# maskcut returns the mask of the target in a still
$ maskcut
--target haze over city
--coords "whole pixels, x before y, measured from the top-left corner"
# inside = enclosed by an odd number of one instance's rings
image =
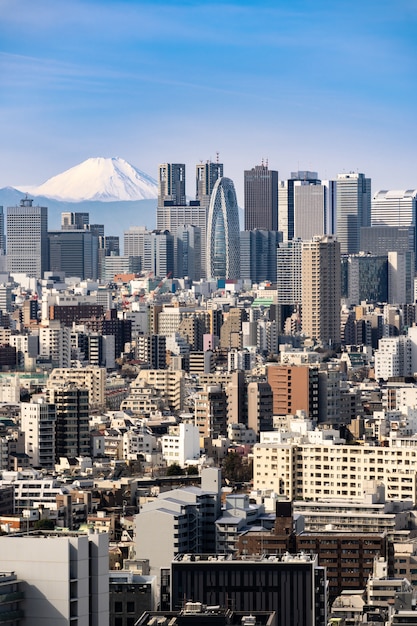
[[[372,190],[415,187],[414,146],[416,141],[415,112],[416,6],[412,1],[330,3],[325,1],[263,2],[260,6],[253,1],[220,3],[187,1],[173,3],[159,2],[76,1],[67,3],[0,0],[0,72],[3,80],[0,110],[1,161],[0,186],[36,185],[91,156],[121,156],[155,178],[159,162],[185,162],[190,176],[199,160],[220,158],[225,165],[225,174],[235,181],[240,206],[243,202],[243,171],[264,159],[285,178],[297,168],[318,171],[321,178],[331,178],[344,171],[362,171],[372,179]]]

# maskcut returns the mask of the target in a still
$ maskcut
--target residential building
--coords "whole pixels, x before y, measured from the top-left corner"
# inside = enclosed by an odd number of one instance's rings
[[[56,415],[55,447],[56,461],[63,457],[69,458],[76,457],[89,456],[90,452],[89,423],[89,394],[87,389],[78,387],[75,383],[64,383],[62,386],[48,389],[47,396],[49,402],[55,405]]]
[[[302,330],[307,336],[329,346],[340,345],[341,274],[340,269],[340,245],[336,238],[332,236],[316,237],[302,244]]]
[[[46,402],[41,398],[36,401],[32,401],[28,403],[21,403],[21,417],[20,428],[25,437],[25,453],[29,457],[31,467],[49,469],[53,469],[55,462],[55,433],[56,415],[55,406]]]
[[[297,365],[293,366],[289,365],[270,364],[267,368],[267,379],[272,391],[273,401],[273,415],[295,415],[297,411],[305,411],[306,415],[317,421],[319,413],[319,390],[318,367],[306,365]]]
[[[89,404],[90,408],[97,408],[105,406],[106,369],[101,367],[90,366],[83,368],[57,368],[53,369],[48,378],[47,385],[48,389],[59,388],[66,383],[74,383],[77,387],[87,389],[89,396]]]
[[[49,622],[57,626],[66,626],[75,622],[80,626],[109,626],[108,534],[102,533],[85,535],[42,535],[17,536],[11,535],[0,537],[0,548],[2,568],[8,571],[13,571],[20,581],[20,590],[24,595],[24,616],[17,622],[22,625],[41,626]]]

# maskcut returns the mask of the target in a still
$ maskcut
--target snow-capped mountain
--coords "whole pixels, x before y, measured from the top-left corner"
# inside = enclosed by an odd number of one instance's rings
[[[133,166],[123,159],[117,157],[113,158],[96,157],[88,159],[80,164],[69,169],[49,179],[38,187],[23,188],[23,191],[35,196],[41,196],[61,201],[70,202],[99,201],[104,202],[148,200],[157,198],[157,183],[153,178]]]

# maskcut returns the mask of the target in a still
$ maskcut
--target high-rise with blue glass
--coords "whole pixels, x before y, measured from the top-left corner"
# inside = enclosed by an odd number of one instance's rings
[[[210,201],[207,225],[207,245],[206,249],[207,259],[207,278],[236,279],[240,277],[240,233],[238,207],[234,185],[231,179],[223,177],[217,180],[213,189]]]

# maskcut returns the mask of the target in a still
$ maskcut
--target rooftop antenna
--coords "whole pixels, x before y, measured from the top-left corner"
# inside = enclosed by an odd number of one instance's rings
[[[266,168],[268,168],[269,162],[268,158],[266,158]]]
[[[217,150],[216,155],[216,163],[219,164],[219,153]]]
[[[262,156],[261,162],[261,166],[264,167],[264,159]]]

